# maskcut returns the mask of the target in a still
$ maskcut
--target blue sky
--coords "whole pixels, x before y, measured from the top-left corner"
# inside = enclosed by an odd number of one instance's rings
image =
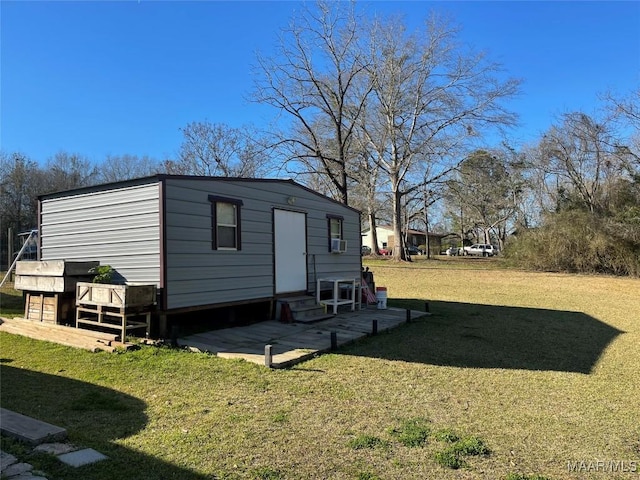
[[[248,101],[253,81],[251,70],[257,50],[268,55],[273,49],[279,29],[286,26],[300,2],[164,2],[160,1],[92,2],[32,2],[3,0],[0,4],[0,149],[6,153],[19,151],[42,163],[59,150],[82,154],[99,163],[108,154],[148,155],[157,159],[174,158],[181,142],[180,128],[190,122],[206,120],[236,126],[248,124],[264,127],[278,112]],[[522,94],[508,104],[520,117],[521,125],[511,133],[515,143],[532,141],[551,125],[558,113],[575,110],[593,111],[598,103],[597,95],[609,90],[625,95],[640,86],[640,2],[378,2],[359,2],[359,7],[382,14],[403,14],[410,29],[416,28],[431,10],[447,13],[462,29],[460,40],[476,49],[487,51],[491,59],[501,63],[509,75],[523,79]]]

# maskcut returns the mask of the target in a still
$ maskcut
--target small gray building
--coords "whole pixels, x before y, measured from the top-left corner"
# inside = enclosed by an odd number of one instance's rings
[[[315,293],[317,277],[361,277],[361,245],[359,212],[290,180],[229,178],[158,175],[144,178],[39,196],[40,260],[96,261],[115,268],[122,284],[156,284],[158,291],[158,308],[163,314],[272,300],[280,296],[302,293]]]

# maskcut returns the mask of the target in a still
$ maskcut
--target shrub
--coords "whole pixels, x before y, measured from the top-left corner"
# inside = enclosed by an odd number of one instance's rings
[[[474,436],[467,437],[460,439],[451,430],[444,430],[436,434],[436,438],[452,443],[452,444],[442,451],[436,453],[434,458],[437,463],[445,467],[453,469],[461,468],[465,463],[462,457],[469,456],[487,455],[491,452],[482,440]]]
[[[89,273],[95,275],[93,279],[93,283],[107,284],[112,282],[113,275],[116,271],[109,265],[99,265],[101,266],[94,267],[89,270]]]
[[[465,465],[458,454],[447,448],[446,450],[435,453],[434,457],[436,462],[440,465],[444,467],[454,469],[458,469]]]
[[[622,223],[610,217],[603,218],[585,211],[571,210],[547,216],[543,226],[523,232],[518,238],[508,242],[503,253],[508,262],[524,268],[536,270],[640,276],[640,242],[634,240],[635,236],[628,233],[625,229],[637,227],[627,223]]]
[[[455,432],[450,429],[444,429],[434,433],[434,437],[436,440],[450,443],[457,442],[460,438]]]
[[[471,436],[457,441],[450,447],[453,451],[459,454],[469,456],[488,455],[490,451],[483,441],[477,437]]]
[[[430,430],[428,423],[429,420],[417,418],[415,419],[406,420],[398,427],[392,429],[390,433],[397,438],[399,442],[408,447],[419,447],[424,445],[427,441],[429,436]]]

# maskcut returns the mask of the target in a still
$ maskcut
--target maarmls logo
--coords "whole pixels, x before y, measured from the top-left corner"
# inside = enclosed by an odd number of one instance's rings
[[[635,473],[640,471],[638,467],[640,462],[636,460],[595,460],[591,461],[567,461],[567,468],[569,472],[582,472],[580,473],[595,472],[622,473]]]

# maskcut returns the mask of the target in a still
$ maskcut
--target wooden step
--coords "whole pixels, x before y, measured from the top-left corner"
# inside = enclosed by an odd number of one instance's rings
[[[88,330],[80,329],[64,325],[52,324],[44,322],[33,321],[18,317],[13,319],[1,318],[3,325],[11,326],[15,326],[26,331],[36,331],[51,332],[49,331],[64,333],[71,335],[78,335],[90,337],[106,341],[113,342],[118,339],[118,335],[109,333]]]
[[[307,306],[312,306],[317,305],[316,299],[314,296],[310,296],[306,296],[286,297],[276,299],[280,303],[287,303],[293,311],[293,309],[301,308]]]
[[[93,331],[60,325],[37,322],[26,320],[22,318],[0,318],[0,331],[4,331],[8,333],[16,334],[39,340],[48,341],[68,346],[86,349],[91,351],[102,350],[113,352],[118,346],[126,348],[132,346],[129,344],[124,344],[116,341],[117,335]]]
[[[58,332],[48,332],[40,330],[28,330],[19,326],[2,324],[0,330],[9,333],[24,336],[38,340],[47,341],[71,347],[80,348],[91,351],[102,350],[113,352],[116,346],[104,341],[84,336]]]
[[[304,296],[288,297],[278,298],[278,302],[279,306],[286,304],[290,310],[293,322],[302,323],[311,323],[333,317],[333,314],[327,314],[326,307],[323,305],[318,303],[315,296],[306,295]]]
[[[331,318],[334,314],[327,314],[327,310],[324,305],[318,304],[314,304],[316,305],[306,306],[301,308],[291,309],[294,321],[295,322],[311,322],[316,321],[322,319]]]

